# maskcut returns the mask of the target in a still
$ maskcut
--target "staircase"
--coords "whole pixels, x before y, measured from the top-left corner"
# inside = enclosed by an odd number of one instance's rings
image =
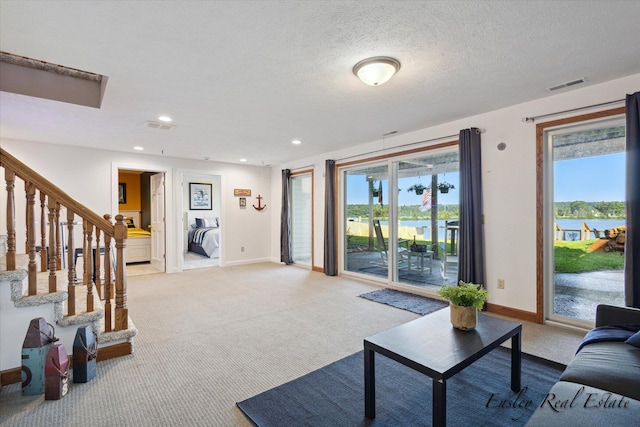
[[[133,342],[137,331],[128,315],[126,292],[126,267],[124,252],[126,247],[127,227],[122,216],[117,214],[114,224],[109,215],[100,216],[77,201],[4,150],[0,148],[0,166],[4,171],[6,186],[6,229],[0,225],[0,324],[0,385],[21,382],[21,354],[22,344],[31,318],[42,317],[55,327],[56,335],[70,354],[77,327],[90,326],[98,339],[98,361],[133,354]],[[25,253],[16,253],[16,188],[23,187],[26,207],[23,217],[26,231]],[[74,245],[74,235],[76,231],[83,234],[77,250]],[[37,210],[36,199],[40,202]]]

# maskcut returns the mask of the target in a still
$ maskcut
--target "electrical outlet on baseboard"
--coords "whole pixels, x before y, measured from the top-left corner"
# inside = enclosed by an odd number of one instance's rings
[[[500,278],[498,278],[497,281],[497,288],[500,289],[504,289],[505,287],[505,280]]]

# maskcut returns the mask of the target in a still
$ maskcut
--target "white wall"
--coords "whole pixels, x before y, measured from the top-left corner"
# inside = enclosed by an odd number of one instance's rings
[[[118,211],[117,195],[118,169],[123,169],[165,172],[166,198],[166,225],[167,272],[178,271],[182,254],[182,222],[183,202],[182,179],[183,173],[220,176],[221,201],[220,218],[224,228],[221,234],[222,260],[229,265],[263,261],[269,259],[270,237],[269,229],[270,225],[271,195],[269,183],[270,173],[269,168],[202,161],[181,159],[132,153],[115,152],[60,145],[0,139],[0,143],[4,149],[66,192],[75,199],[100,215],[111,213],[113,217]],[[16,211],[17,242],[24,247],[24,186],[16,186]],[[247,199],[248,209],[239,210],[237,198],[233,196],[233,188],[247,188],[252,190],[252,198]],[[0,200],[0,234],[6,234],[6,191],[2,190]],[[264,211],[259,212],[250,207],[259,193],[268,206]],[[240,247],[246,247],[242,253]]]
[[[523,118],[557,112],[622,99],[628,94],[640,90],[640,73],[628,77],[580,89],[454,121],[385,139],[383,144],[379,141],[294,162],[273,166],[271,173],[273,202],[281,200],[281,170],[287,168],[292,170],[313,167],[315,171],[314,244],[314,266],[323,267],[324,183],[324,163],[326,159],[339,159],[400,145],[458,134],[462,128],[477,127],[485,131],[482,135],[482,152],[486,250],[487,287],[489,291],[491,303],[531,312],[536,312],[536,124],[522,122]],[[272,259],[279,259],[279,206],[273,206],[271,223]],[[602,107],[582,112],[553,116],[550,120],[625,105],[621,103],[613,106]],[[505,290],[498,290],[496,286],[497,278],[505,279]],[[501,141],[507,144],[506,150],[500,152],[496,147]]]

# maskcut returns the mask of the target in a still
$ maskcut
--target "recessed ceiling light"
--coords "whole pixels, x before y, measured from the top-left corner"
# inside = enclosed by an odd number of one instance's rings
[[[292,144],[296,145],[300,145],[302,142],[300,140],[296,139],[292,141]]]
[[[140,146],[136,146],[132,148],[135,148],[133,149],[139,151],[143,151],[144,149],[145,148]]]
[[[164,115],[160,116],[159,115],[158,120],[159,120],[163,122],[170,122],[172,121],[171,117]]]
[[[242,158],[238,160],[241,162],[245,162],[248,160],[244,158]]]

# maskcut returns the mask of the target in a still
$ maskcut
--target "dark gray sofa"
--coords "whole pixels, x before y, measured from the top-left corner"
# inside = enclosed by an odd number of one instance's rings
[[[529,420],[527,426],[536,427],[563,426],[595,426],[640,425],[640,348],[621,341],[594,342],[584,346],[575,356]],[[596,314],[596,327],[610,325],[640,325],[640,309],[603,305],[599,305]]]

